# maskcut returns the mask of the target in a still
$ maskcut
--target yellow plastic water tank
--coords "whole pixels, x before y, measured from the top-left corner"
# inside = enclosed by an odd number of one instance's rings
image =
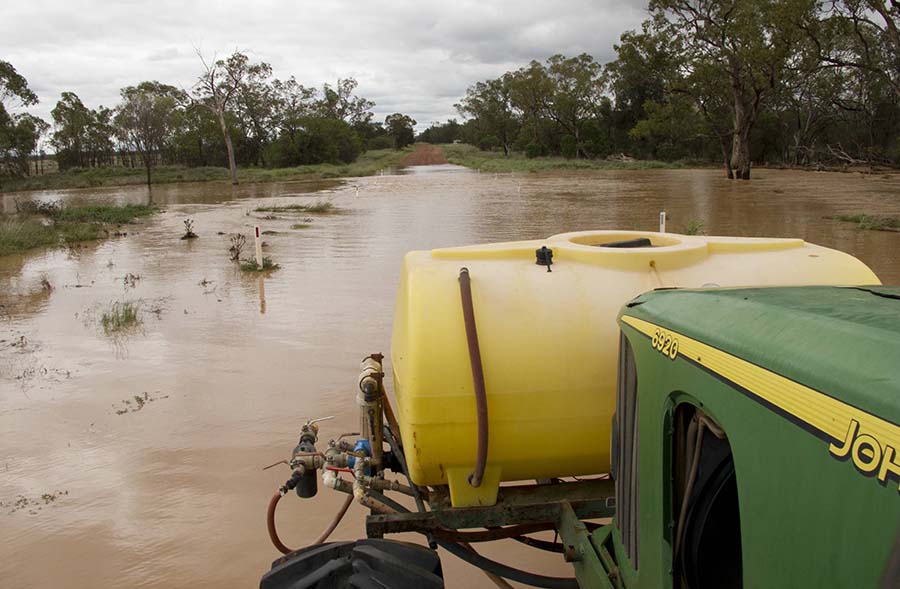
[[[639,232],[595,231],[556,235],[547,239],[411,252],[405,256],[396,303],[392,347],[393,380],[401,430],[412,480],[419,485],[449,485],[453,506],[494,505],[499,482],[608,472],[610,462],[610,426],[615,407],[618,344],[617,313],[623,304],[644,291],[662,287],[711,287],[826,284],[833,285],[880,284],[878,278],[866,265],[848,254],[793,239],[711,237]],[[489,438],[487,466],[481,487],[474,488],[466,481],[474,466],[477,443],[476,409],[458,279],[461,267],[469,269],[488,402]],[[537,264],[535,251],[545,245],[553,251],[552,272]],[[651,247],[613,248],[603,244],[649,238]]]

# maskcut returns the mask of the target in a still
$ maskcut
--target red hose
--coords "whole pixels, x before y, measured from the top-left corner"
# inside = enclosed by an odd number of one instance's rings
[[[267,525],[269,536],[274,546],[283,554],[288,554],[294,551],[293,550],[284,545],[278,536],[275,524],[275,510],[279,501],[282,496],[280,492],[276,492],[270,500],[267,511]]]
[[[275,547],[283,554],[288,554],[296,550],[289,548],[282,543],[277,533],[275,522],[275,511],[278,503],[282,496],[280,492],[276,492],[271,499],[268,505],[267,514],[267,526],[270,539]],[[340,509],[329,525],[310,545],[318,545],[325,542],[343,518],[353,501],[353,495],[348,495]]]
[[[328,526],[311,545],[318,545],[324,543],[328,538],[343,518],[353,501],[353,495],[348,494],[341,508]]]

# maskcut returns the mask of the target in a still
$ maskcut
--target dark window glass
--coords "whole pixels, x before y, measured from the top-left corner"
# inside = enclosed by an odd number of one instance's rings
[[[617,505],[617,520],[625,549],[634,568],[638,568],[638,473],[637,469],[638,447],[637,408],[637,373],[633,351],[627,338],[622,334],[620,338],[620,345],[617,400],[613,439],[613,468]]]

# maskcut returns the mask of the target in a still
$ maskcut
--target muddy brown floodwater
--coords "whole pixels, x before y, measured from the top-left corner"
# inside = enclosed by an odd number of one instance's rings
[[[707,233],[749,236],[795,236],[852,253],[870,265],[885,283],[900,284],[900,234],[858,230],[855,226],[822,217],[859,212],[900,215],[900,177],[759,170],[751,182],[727,182],[716,169],[487,175],[448,165],[410,168],[404,174],[358,179],[344,185],[296,183],[233,187],[221,183],[154,187],[152,197],[165,211],[142,224],[126,228],[129,235],[77,248],[33,252],[0,259],[0,581],[4,587],[251,587],[277,555],[267,539],[264,517],[267,500],[288,475],[287,469],[260,470],[290,453],[304,418],[334,415],[336,420],[322,424],[323,439],[355,428],[354,392],[359,359],[374,351],[388,352],[395,287],[403,254],[409,250],[495,241],[538,238],[568,231],[607,228],[655,230],[660,209],[669,212],[669,229],[677,231],[694,219],[704,222]],[[279,508],[278,519],[284,542],[298,547],[314,539],[341,502],[335,493],[321,490],[315,502],[289,498]],[[241,274],[227,256],[229,232],[249,233],[257,222],[266,230],[267,252],[282,268],[265,280]],[[556,556],[502,543],[484,546],[484,554],[548,574],[565,575],[571,570]],[[147,202],[145,187],[6,195],[2,209],[12,209],[12,197],[82,201]],[[304,215],[265,220],[250,210],[261,204],[305,203],[319,199],[331,200],[344,213],[314,217],[306,229],[291,229]],[[117,301],[137,302],[144,322],[136,332],[120,337],[105,336],[98,322],[103,309]],[[480,573],[443,554],[448,587],[491,585]],[[334,538],[351,539],[363,535],[363,509],[354,506]],[[179,240],[186,217],[192,218],[199,240]]]

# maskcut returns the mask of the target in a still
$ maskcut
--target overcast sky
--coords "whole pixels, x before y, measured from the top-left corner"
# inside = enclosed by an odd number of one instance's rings
[[[376,102],[376,120],[396,111],[412,115],[419,123],[419,129],[457,115],[452,107],[471,83],[514,69],[533,59],[542,60],[554,53],[573,55],[587,51],[605,64],[613,55],[612,47],[624,30],[638,28],[645,15],[646,0],[564,0],[400,1],[321,0],[317,1],[235,0],[203,1],[139,0],[33,0],[26,2],[5,2],[0,12],[0,58],[13,63],[42,101],[30,111],[50,122],[49,113],[63,91],[74,91],[88,107],[116,105],[120,88],[150,79],[188,88],[195,80],[201,67],[194,48],[224,56],[237,49],[248,53],[252,60],[270,62],[277,78],[296,77],[302,84],[318,86],[350,75],[359,81],[358,93]]]

